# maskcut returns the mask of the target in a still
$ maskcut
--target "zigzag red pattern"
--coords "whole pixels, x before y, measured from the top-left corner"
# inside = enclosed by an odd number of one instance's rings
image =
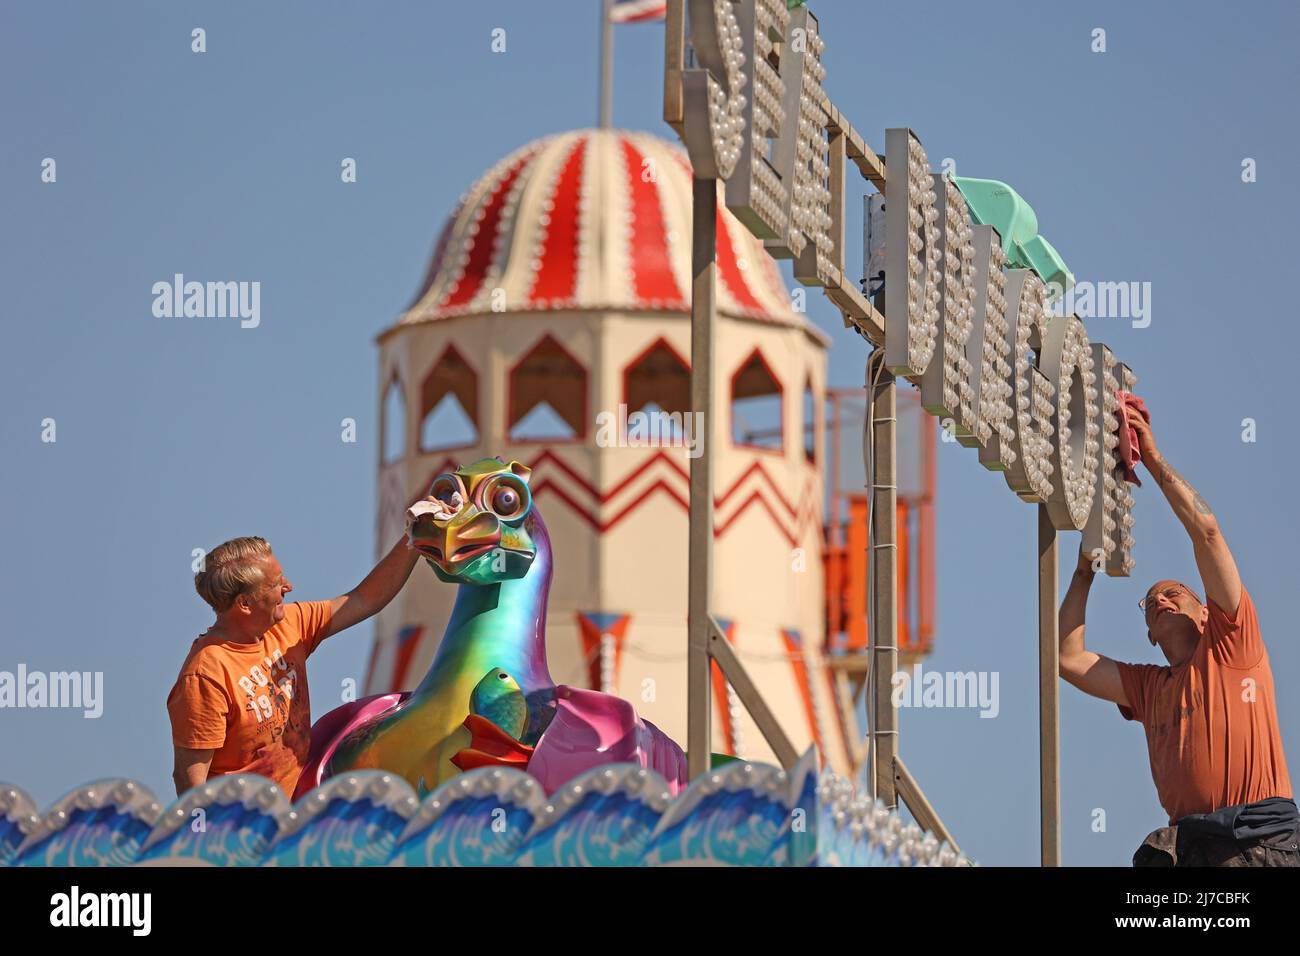
[[[714,538],[719,538],[753,505],[765,512],[792,548],[796,545],[809,524],[819,527],[809,490],[810,479],[806,481],[798,503],[793,505],[779,490],[761,461],[753,461],[721,495],[715,495],[715,508],[721,509],[751,475],[757,474],[768,491],[766,495],[755,488],[726,519],[714,526]],[[685,511],[689,511],[689,499],[662,478],[657,479],[620,510],[603,521],[549,477],[543,477],[531,490],[535,499],[545,492],[558,498],[598,533],[606,533],[643,504],[657,491],[662,491]],[[544,449],[529,465],[535,474],[545,462],[553,463],[566,477],[585,491],[600,505],[606,504],[659,461],[663,461],[685,481],[689,481],[689,473],[661,449],[650,455],[602,493],[561,458],[549,449]],[[457,468],[458,461],[447,457],[434,469],[424,487],[428,487],[436,475]],[[768,501],[769,496],[775,498],[795,528],[790,529]],[[408,507],[424,496],[422,491],[410,499]]]

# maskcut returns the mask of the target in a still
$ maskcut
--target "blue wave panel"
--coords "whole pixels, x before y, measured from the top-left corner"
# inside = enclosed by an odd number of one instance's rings
[[[162,817],[139,855],[139,863],[206,864],[221,866],[253,866],[258,864],[287,821],[291,810],[283,793],[269,780],[253,775],[235,775],[216,779],[187,791]]]
[[[50,808],[20,846],[11,864],[15,866],[105,867],[133,864],[162,810],[149,789],[132,780],[110,779],[88,784],[69,793]]]
[[[58,831],[34,845],[24,849],[14,862],[13,866],[98,867],[130,865],[152,829],[150,825],[132,816],[119,813],[109,806],[92,810],[74,810],[68,817],[67,824]]]
[[[301,798],[287,816],[283,830],[263,858],[262,864],[268,866],[373,866],[387,864],[400,836],[420,806],[415,793],[405,780],[382,771],[359,771],[330,779]]]
[[[639,801],[622,795],[589,794],[562,819],[526,843],[519,859],[520,865],[539,866],[633,866],[639,863],[643,850],[661,816]]]
[[[400,833],[406,826],[406,820],[385,806],[377,806],[364,799],[352,804],[338,796],[315,821],[290,835],[278,840],[260,863],[264,866],[381,866],[387,862]]]
[[[265,852],[278,832],[279,826],[275,816],[233,804],[217,804],[206,808],[206,817],[200,830],[198,820],[178,828],[140,854],[140,862],[187,859],[219,866],[258,866]]]
[[[698,778],[676,801],[663,818],[651,840],[645,861],[649,865],[709,865],[760,866],[770,858],[789,816],[786,775],[775,767],[735,763]]]
[[[374,866],[386,864],[408,820],[385,805],[377,805],[366,797],[351,803],[341,796],[329,801],[328,807],[309,824],[277,840],[261,861],[263,866]]]
[[[415,866],[499,866],[512,864],[524,840],[537,823],[545,804],[545,794],[535,779],[519,771],[496,768],[481,768],[455,777],[429,794],[400,837],[390,865]]]
[[[16,857],[20,846],[34,827],[39,823],[36,804],[26,792],[15,786],[0,782],[0,866],[8,866]]]
[[[645,850],[671,799],[666,781],[657,773],[631,763],[598,768],[583,775],[557,791],[541,821],[522,847],[516,862],[525,866],[635,866],[640,864]]]
[[[783,867],[801,867],[817,865],[819,797],[818,775],[819,759],[815,748],[809,747],[789,777],[789,809],[778,835],[763,865]]]
[[[17,855],[18,846],[22,843],[25,837],[16,820],[0,819],[0,866],[9,866]]]
[[[393,861],[410,866],[495,866],[512,864],[525,835],[533,826],[535,818],[522,807],[501,807],[500,802],[489,796],[460,800],[440,817],[435,825],[427,828],[412,838],[403,840],[393,855]]]

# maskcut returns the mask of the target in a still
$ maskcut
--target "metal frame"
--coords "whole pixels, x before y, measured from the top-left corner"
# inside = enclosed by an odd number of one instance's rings
[[[1045,504],[1037,505],[1038,534],[1038,598],[1039,676],[1040,788],[1040,853],[1042,866],[1059,866],[1061,861],[1060,797],[1059,696],[1058,571],[1058,536]]]
[[[692,214],[691,387],[691,408],[706,424],[702,451],[691,460],[689,476],[688,613],[688,718],[687,741],[688,772],[692,780],[711,768],[712,736],[712,713],[710,695],[713,621],[711,613],[713,576],[713,435],[716,430],[713,418],[714,348],[716,317],[716,227],[717,189],[715,179],[693,178]]]
[[[841,595],[829,575],[827,581],[828,617],[834,622],[848,617],[843,653],[832,653],[840,648],[829,629],[824,640],[828,666],[858,678],[868,672],[867,607],[865,602],[868,514],[872,502],[860,490],[849,494],[841,486],[842,464],[841,443],[850,421],[865,425],[866,403],[861,386],[827,388],[830,473],[829,478],[827,558],[844,557],[839,579],[855,590],[860,584],[862,597]],[[906,668],[931,651],[934,631],[934,536],[933,519],[937,433],[935,418],[922,410],[919,393],[896,392],[896,415],[900,420],[914,406],[920,423],[918,467],[922,486],[910,492],[899,486],[897,499],[898,519],[899,666]],[[907,581],[913,569],[909,520],[915,516],[916,585],[914,606]],[[908,456],[899,451],[897,468],[901,469]],[[861,679],[856,679],[853,695],[860,693]],[[866,428],[859,428],[858,442],[866,435]],[[847,571],[861,576],[848,581]],[[851,613],[860,607],[862,614]]]
[[[711,669],[715,663],[748,711],[784,769],[792,770],[798,762],[798,754],[711,613],[713,573],[713,466],[714,348],[716,324],[716,252],[717,184],[714,179],[693,178],[692,230],[691,383],[692,412],[703,413],[707,428],[701,453],[691,460],[689,490],[688,599],[688,699],[687,744],[688,770],[691,779],[710,771],[712,740]]]
[[[866,385],[871,391],[869,419],[865,426],[864,451],[871,455],[870,492],[873,501],[870,532],[874,585],[873,589],[871,654],[875,677],[872,702],[871,753],[875,796],[891,809],[897,807],[896,768],[898,745],[898,709],[893,700],[891,676],[898,670],[897,625],[897,569],[896,513],[897,491],[896,452],[896,379],[886,368],[880,368],[873,382],[869,359]],[[883,363],[885,354],[878,348],[871,357]]]
[[[713,427],[717,273],[716,256],[717,183],[712,178],[693,178],[692,231],[691,378],[692,412],[702,412],[709,426],[701,453],[690,462],[688,578],[688,681],[687,750],[689,775],[694,778],[710,770],[712,732],[711,669],[716,663],[785,769],[793,769],[799,756],[712,615],[713,555]],[[874,585],[872,656],[876,674],[892,675],[897,669],[897,569],[896,380],[882,367],[874,377],[868,360],[866,386],[871,389],[870,416],[864,427],[871,435],[865,449],[870,456],[873,505],[871,527]],[[898,754],[898,713],[892,699],[892,683],[875,681],[869,756],[873,763],[874,795],[891,809],[896,809],[900,795],[920,825],[960,849]],[[883,361],[883,321],[873,355]]]
[[[795,752],[711,614],[713,521],[712,446],[707,440],[701,454],[691,462],[688,693],[688,765],[692,777],[709,770],[711,737],[710,669],[716,661],[785,767],[793,766]],[[864,449],[870,460],[872,512],[870,547],[874,551],[871,659],[875,675],[892,674],[897,667],[896,378],[885,368],[877,379],[868,378],[872,409]],[[1059,748],[1058,537],[1045,505],[1038,505],[1038,603],[1040,766],[1040,847],[1043,866],[1061,864]],[[716,180],[694,180],[691,407],[712,422],[716,276]],[[876,796],[893,809],[900,797],[923,827],[957,846],[898,753],[898,716],[888,681],[874,681],[870,755]],[[832,232],[842,240],[847,163],[851,160],[865,178],[883,192],[887,183],[885,166],[823,93],[822,106],[829,138]],[[685,48],[685,0],[668,0],[666,20],[664,120],[682,136],[687,125],[681,83]],[[840,310],[846,326],[853,326],[884,355],[886,316],[853,285],[845,281],[841,261],[839,274],[830,275],[822,291]]]

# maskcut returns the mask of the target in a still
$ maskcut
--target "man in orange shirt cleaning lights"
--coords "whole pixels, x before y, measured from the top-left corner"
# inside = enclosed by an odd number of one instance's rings
[[[1138,440],[1138,453],[1190,537],[1206,600],[1181,581],[1156,581],[1140,604],[1151,645],[1160,647],[1168,665],[1120,663],[1084,648],[1085,607],[1094,572],[1089,555],[1082,554],[1059,613],[1060,676],[1086,693],[1116,703],[1125,719],[1140,721],[1145,730],[1153,779],[1170,824],[1151,833],[1133,856],[1134,866],[1300,866],[1300,819],[1293,796],[1279,730],[1272,673],[1253,604],[1209,504],[1161,455],[1147,419],[1127,404],[1123,411]]]

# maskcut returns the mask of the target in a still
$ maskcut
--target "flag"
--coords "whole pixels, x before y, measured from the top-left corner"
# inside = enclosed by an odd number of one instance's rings
[[[666,13],[666,0],[614,0],[610,14],[611,23],[646,22],[665,18]]]

